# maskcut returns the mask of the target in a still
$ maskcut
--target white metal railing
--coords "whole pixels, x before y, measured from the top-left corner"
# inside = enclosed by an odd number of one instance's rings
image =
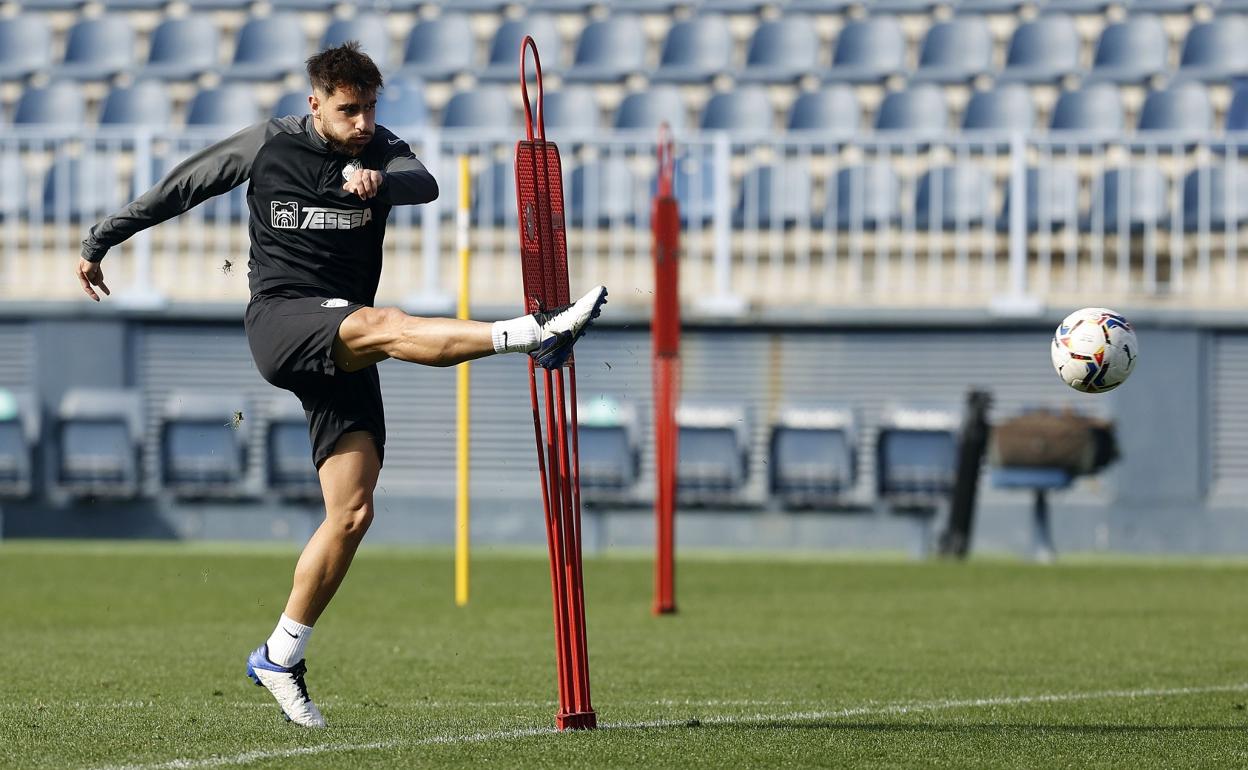
[[[804,308],[863,306],[990,307],[1022,313],[1046,304],[1112,302],[1129,305],[1236,306],[1248,298],[1239,267],[1240,226],[1248,221],[1248,171],[1239,158],[1246,136],[973,135],[965,132],[946,137],[874,135],[797,137],[694,134],[678,138],[676,192],[682,206],[682,292],[692,308],[721,312],[749,307]],[[90,224],[123,205],[187,155],[221,137],[217,132],[14,127],[0,136],[0,300],[71,298],[79,291],[69,271]],[[518,301],[520,278],[512,161],[514,132],[453,133],[424,129],[402,132],[444,188],[437,204],[393,210],[379,300],[449,310],[454,278],[451,222],[457,197],[454,158],[467,154],[473,173],[472,235],[474,302],[506,305]],[[608,132],[557,137],[562,151],[573,283],[607,283],[621,301],[648,305],[651,283],[649,219],[655,172],[653,136]],[[247,213],[244,186],[133,239],[113,252],[104,268],[114,294],[133,303],[246,300]]]

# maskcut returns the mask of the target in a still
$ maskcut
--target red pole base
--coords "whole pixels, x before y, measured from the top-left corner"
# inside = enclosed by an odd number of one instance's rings
[[[658,615],[674,614],[678,611],[674,603],[670,604],[659,603],[657,602],[652,605],[652,613],[657,616]]]
[[[558,730],[563,731],[565,730],[596,729],[597,725],[595,711],[562,713],[556,715],[556,726]]]

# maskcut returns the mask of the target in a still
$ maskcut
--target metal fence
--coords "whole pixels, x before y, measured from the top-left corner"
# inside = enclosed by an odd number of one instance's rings
[[[733,313],[752,308],[801,311],[862,306],[983,308],[1023,313],[1044,305],[1117,304],[1130,306],[1233,307],[1248,298],[1238,265],[1240,228],[1248,218],[1248,169],[1239,158],[1248,136],[977,135],[965,132],[951,136],[875,135],[792,137],[703,134],[678,137],[675,193],[682,207],[682,297],[693,312]],[[19,127],[0,136],[0,300],[73,298],[79,291],[70,271],[81,240],[93,223],[143,191],[184,157],[221,136],[200,131],[106,131]],[[437,204],[392,211],[379,301],[448,309],[454,288],[455,158],[467,154],[472,172],[473,300],[483,306],[517,303],[521,285],[512,165],[514,132],[454,133],[424,129],[402,132],[438,179],[443,192]],[[611,285],[614,301],[648,306],[652,282],[649,224],[655,169],[652,135],[608,133],[560,136],[573,283]],[[109,285],[120,300],[135,303],[245,301],[248,240],[245,186],[124,243],[104,263]]]

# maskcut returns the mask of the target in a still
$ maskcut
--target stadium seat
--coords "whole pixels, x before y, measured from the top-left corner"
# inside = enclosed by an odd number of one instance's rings
[[[888,408],[881,416],[876,444],[876,494],[895,511],[905,511],[931,515],[949,499],[953,489],[958,450],[959,415],[956,410],[908,406]]]
[[[308,52],[300,17],[290,13],[275,13],[269,16],[249,19],[239,30],[232,64],[223,72],[226,77],[243,80],[275,80],[303,70]]]
[[[1034,128],[1035,114],[1030,92],[1025,85],[1016,83],[1000,84],[991,90],[974,91],[963,114],[962,129],[966,133],[1005,134],[1012,132],[1029,132]]]
[[[29,497],[34,487],[33,452],[40,439],[40,413],[33,396],[29,391],[16,391],[0,387],[0,499],[19,499]]]
[[[200,90],[192,99],[188,108],[186,122],[188,126],[212,126],[230,130],[237,130],[257,122],[261,119],[262,114],[251,86],[244,83],[225,83],[218,87]]]
[[[1248,38],[1248,16],[1230,15],[1192,25],[1182,48],[1177,78],[1189,78],[1210,82],[1227,81],[1248,73],[1248,45],[1243,44]]]
[[[637,408],[630,401],[607,396],[602,396],[577,405],[579,476],[583,496],[586,502],[610,502],[625,499],[640,478],[641,466],[641,424]]]
[[[714,93],[704,107],[700,122],[700,128],[705,131],[729,131],[736,140],[746,136],[759,138],[773,132],[772,119],[772,105],[765,87],[742,85],[730,91]]]
[[[517,218],[514,160],[494,160],[486,170],[475,174],[472,184],[471,217],[473,222],[494,226],[514,226]],[[456,203],[448,200],[444,195],[439,197],[453,207]],[[565,206],[569,198],[565,194]]]
[[[1054,139],[1076,141],[1081,138],[1103,141],[1121,135],[1125,128],[1122,101],[1117,87],[1110,83],[1093,83],[1076,90],[1063,92],[1054,107],[1049,126]]]
[[[1054,82],[1079,70],[1079,37],[1073,21],[1070,17],[1062,14],[1051,14],[1038,17],[1017,26],[1010,43],[1004,68],[999,74],[999,80],[1035,83]]]
[[[504,20],[496,31],[490,46],[488,59],[484,68],[476,70],[478,81],[514,83],[517,79],[519,71],[518,59],[522,42],[525,36],[532,36],[537,45],[541,56],[543,73],[562,73],[563,49],[562,40],[553,17],[538,13],[529,13],[522,17]]]
[[[861,229],[871,230],[889,226],[899,221],[901,212],[900,180],[894,170],[884,162],[843,168],[837,172],[833,189],[829,190],[826,221],[835,222],[838,229],[847,231]]]
[[[459,91],[453,94],[444,109],[442,124],[445,129],[471,129],[481,131],[514,132],[519,123],[516,119],[511,100],[511,91],[502,86],[480,86],[473,90]]]
[[[1248,81],[1237,85],[1234,91],[1225,119],[1227,132],[1239,132],[1248,131]]]
[[[577,44],[572,66],[565,75],[565,80],[579,82],[597,82],[620,81],[632,74],[647,71],[645,34],[641,22],[637,17],[629,15],[616,15],[590,22],[583,30]]]
[[[846,24],[838,36],[830,70],[825,73],[825,80],[860,83],[881,81],[906,69],[906,43],[900,23],[894,16],[882,15],[851,21]]]
[[[266,479],[268,488],[284,499],[315,501],[321,499],[322,492],[316,467],[313,462],[313,450],[306,418],[300,400],[284,394],[270,402],[265,424]]]
[[[40,12],[55,11],[76,10],[85,5],[87,0],[23,0],[21,6],[26,10]]]
[[[0,145],[0,178],[18,181],[0,185],[0,221],[9,220],[16,217],[29,203],[30,193],[28,180],[29,176],[25,171],[24,154],[20,152],[17,147],[11,145],[6,148]]]
[[[785,506],[791,508],[829,507],[843,505],[857,478],[857,433],[853,410],[841,407],[791,407],[781,409],[771,433],[769,469],[770,492]]]
[[[711,221],[714,209],[716,179],[714,166],[702,159],[687,155],[676,158],[673,177],[673,192],[678,204],[680,219],[682,226],[704,227]],[[657,191],[657,177],[652,180],[651,191],[652,197]]]
[[[407,130],[426,126],[429,122],[429,114],[425,99],[424,84],[419,79],[395,75],[387,79],[382,89],[379,93],[375,117],[376,122],[397,133],[402,134]]]
[[[462,72],[471,71],[475,65],[475,40],[469,16],[459,13],[445,13],[439,17],[419,21],[412,27],[407,38],[400,72],[407,75],[416,76],[429,80],[447,80]]]
[[[91,222],[115,210],[123,203],[120,193],[120,178],[113,155],[87,152],[80,156],[56,158],[44,178],[43,193],[44,219],[59,221],[66,220],[76,223]]]
[[[214,10],[245,10],[252,4],[252,0],[187,0],[192,9]]]
[[[269,0],[273,7],[277,9],[304,11],[317,11],[327,13],[332,12],[335,7],[339,4],[339,0]]]
[[[220,33],[212,18],[205,15],[194,14],[182,17],[165,19],[150,33],[148,61],[140,70],[143,75],[174,80],[191,79],[217,68]]]
[[[733,38],[727,22],[721,15],[706,14],[679,21],[670,27],[662,48],[658,67],[651,75],[652,82],[696,83],[709,81],[716,75],[730,70],[733,50]]]
[[[646,91],[634,92],[625,96],[617,109],[613,126],[619,130],[643,130],[649,132],[657,130],[661,123],[667,122],[674,132],[679,133],[685,129],[686,107],[680,90],[673,86],[656,86]]]
[[[1166,71],[1168,43],[1161,19],[1148,14],[1137,14],[1105,27],[1098,42],[1092,68],[1088,75],[1088,81],[1107,81],[1117,83],[1141,83]]]
[[[166,128],[172,123],[172,104],[170,96],[164,84],[155,80],[143,80],[126,87],[115,87],[108,94],[103,104],[99,121],[102,126],[113,125],[147,126],[153,128]]]
[[[676,421],[678,429],[677,494],[682,505],[724,504],[733,502],[748,479],[750,430],[746,408],[743,404],[704,404],[682,403],[676,409]]]
[[[600,0],[526,0],[535,11],[557,13],[585,13],[602,4]]]
[[[920,229],[941,229],[949,231],[982,225],[995,214],[992,204],[993,181],[990,173],[984,168],[974,165],[956,165],[933,168],[923,174],[919,180],[915,203],[916,227]]]
[[[944,90],[939,85],[928,83],[918,83],[904,90],[891,92],[886,95],[877,112],[875,126],[876,132],[900,134],[904,140],[911,138],[929,140],[946,133],[948,121]]]
[[[62,397],[57,413],[57,428],[56,483],[66,493],[74,497],[107,498],[123,499],[136,497],[140,487],[139,446],[142,434],[140,395],[134,390],[98,388],[71,388]]]
[[[1070,165],[1047,164],[1039,167],[1027,167],[1025,174],[1025,225],[1028,232],[1052,232],[1078,226],[1079,202],[1079,183],[1076,170]],[[998,226],[1002,231],[1008,229],[1012,213],[1013,202],[1011,186],[1007,178],[1005,189],[1005,198]]]
[[[27,13],[17,16],[0,18],[0,79],[19,79],[51,67],[52,31],[46,16]]]
[[[546,93],[542,109],[544,124],[551,137],[557,140],[569,135],[581,137],[590,135],[599,128],[599,112],[594,90],[588,87],[571,85],[559,91]]]
[[[1142,108],[1137,131],[1142,135],[1152,134],[1161,139],[1179,137],[1191,139],[1209,134],[1214,128],[1213,109],[1206,89],[1200,82],[1179,82],[1163,90],[1150,92]]]
[[[568,193],[565,199],[566,215],[574,227],[592,226],[603,227],[634,224],[636,212],[648,206],[649,200],[639,188],[626,159],[619,157],[610,157],[605,160],[577,165],[572,171]]]
[[[819,47],[817,33],[811,18],[804,15],[789,14],[776,19],[762,21],[756,28],[750,40],[744,66],[737,76],[739,81],[778,83],[794,81],[817,72]]]
[[[1133,232],[1139,232],[1149,226],[1163,226],[1169,221],[1166,180],[1160,169],[1150,166],[1137,166],[1120,169],[1110,169],[1093,182],[1090,211],[1083,224],[1085,231],[1115,233],[1128,229]]]
[[[844,139],[856,133],[860,129],[861,111],[852,87],[844,84],[829,84],[819,90],[802,92],[793,103],[788,116],[787,130],[798,136],[816,135]]]
[[[808,224],[813,216],[817,223],[817,212],[812,212],[813,184],[808,164],[790,160],[780,164],[757,167],[748,171],[742,181],[733,214],[734,228],[766,228],[791,226],[804,221]]]
[[[318,50],[324,50],[353,40],[360,43],[362,51],[370,56],[384,74],[390,72],[390,39],[385,18],[376,13],[363,11],[349,18],[339,18],[330,23],[321,36]],[[316,3],[321,0],[311,0]]]
[[[84,80],[104,80],[132,67],[133,62],[134,32],[127,18],[118,14],[107,14],[97,17],[80,20],[68,29],[64,59],[56,68],[56,73],[60,76]]]
[[[965,82],[993,70],[993,40],[988,24],[983,18],[976,16],[958,16],[948,20],[935,23],[929,28],[922,45],[917,69],[911,76],[912,81],[930,81],[944,83],[954,83]]]
[[[310,107],[308,100],[310,88],[302,88],[284,92],[276,101],[270,111],[270,117],[280,117],[292,115],[299,116],[310,114]],[[381,95],[378,95],[378,109],[380,112]],[[382,123],[379,117],[376,122]]]
[[[161,480],[162,486],[179,498],[236,498],[241,496],[247,471],[247,436],[251,429],[246,416],[252,412],[238,395],[213,391],[175,391],[168,396],[162,408],[159,427]],[[234,418],[240,411],[245,417],[238,422]]]
[[[13,123],[19,125],[30,124],[69,127],[81,127],[86,121],[86,106],[83,91],[76,82],[65,80],[51,82],[43,87],[27,87],[20,96],[14,114]]]
[[[1182,200],[1184,229],[1191,233],[1205,228],[1214,231],[1241,227],[1248,219],[1248,168],[1241,164],[1235,166],[1233,183],[1229,178],[1230,165],[1202,166],[1189,172],[1184,178]]]

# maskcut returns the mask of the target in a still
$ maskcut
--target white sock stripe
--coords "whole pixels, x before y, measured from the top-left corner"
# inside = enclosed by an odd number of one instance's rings
[[[1129,690],[1116,690],[1012,696],[999,696],[971,699],[865,705],[834,710],[699,718],[700,723],[721,725],[746,724],[767,721],[813,721],[869,715],[901,715],[913,712],[1103,699],[1177,696],[1225,692],[1248,691],[1248,682],[1239,684]],[[332,743],[289,749],[256,750],[230,756],[214,756],[202,758],[184,758],[155,763],[101,766],[95,770],[197,770],[201,768],[238,766],[265,760],[343,752],[387,750],[391,748],[487,742],[556,734],[554,727],[529,727],[488,732],[438,735],[414,740],[396,740],[365,743]],[[688,723],[688,719],[667,719],[651,721],[600,725],[600,729],[627,730],[679,727]]]

